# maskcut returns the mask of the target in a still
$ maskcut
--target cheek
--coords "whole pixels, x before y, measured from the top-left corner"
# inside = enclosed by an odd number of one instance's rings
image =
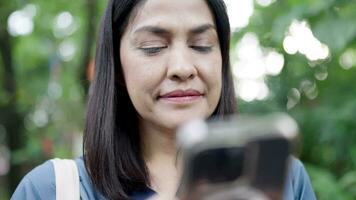
[[[222,80],[221,81],[222,75],[222,60],[220,54],[216,53],[204,59],[200,59],[200,61],[199,66],[203,66],[200,69],[201,74],[204,82],[208,85],[208,87],[215,89],[221,88],[221,84]]]
[[[121,55],[121,60],[124,78],[128,92],[134,102],[134,97],[141,97],[144,95],[151,95],[155,93],[155,89],[160,82],[162,75],[161,69],[159,61],[153,62],[149,60],[144,58],[138,53],[133,50],[129,50]]]
[[[202,69],[203,77],[204,81],[207,87],[208,87],[209,93],[208,99],[209,107],[214,110],[217,105],[221,95],[222,85],[222,60],[220,54],[217,53],[210,57],[210,59],[206,59],[204,60],[205,64],[206,67]]]
[[[212,93],[213,93],[211,98],[214,100],[212,100],[216,106],[220,98],[222,89],[222,68],[220,63],[220,67],[216,67],[214,71],[210,73],[210,77],[208,79],[210,80],[209,83],[212,88]]]

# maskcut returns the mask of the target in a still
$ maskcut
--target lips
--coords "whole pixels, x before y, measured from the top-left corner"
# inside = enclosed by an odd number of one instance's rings
[[[194,101],[200,98],[203,94],[196,90],[189,89],[191,90],[175,90],[171,92],[166,93],[160,96],[159,95],[159,99],[165,100],[178,103],[185,103]]]

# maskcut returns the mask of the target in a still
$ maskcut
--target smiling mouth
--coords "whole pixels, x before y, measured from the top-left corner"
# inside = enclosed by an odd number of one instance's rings
[[[158,97],[158,99],[174,103],[190,103],[200,99],[201,97],[202,99],[203,94],[196,90],[177,90],[170,92],[163,95]]]

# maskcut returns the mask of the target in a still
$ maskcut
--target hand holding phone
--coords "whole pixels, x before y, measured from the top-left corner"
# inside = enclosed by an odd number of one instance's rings
[[[297,137],[298,130],[297,125],[294,120],[285,114],[272,114],[265,116],[232,116],[227,119],[212,120],[208,122],[200,121],[192,122],[182,127],[178,132],[178,145],[180,146],[184,161],[183,174],[177,196],[181,199],[192,199],[196,200],[200,199],[209,200],[217,199],[222,200],[235,199],[270,199],[277,200],[282,199],[284,188],[284,181],[287,170],[292,140]]]

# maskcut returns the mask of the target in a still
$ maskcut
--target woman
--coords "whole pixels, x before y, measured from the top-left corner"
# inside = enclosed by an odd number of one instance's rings
[[[96,56],[96,75],[91,87],[84,138],[84,157],[76,160],[79,169],[80,183],[80,192],[82,199],[146,199],[158,193],[163,199],[174,199],[180,175],[179,159],[176,164],[175,130],[181,123],[194,118],[208,118],[212,116],[223,116],[234,113],[235,99],[233,84],[229,66],[229,46],[230,30],[225,6],[222,0],[181,0],[177,1],[157,0],[110,0],[103,19]],[[29,173],[22,181],[13,195],[13,199],[55,199],[55,189],[53,167],[49,161]],[[286,199],[315,199],[309,180],[302,165],[297,161],[293,161],[285,195]],[[42,178],[45,173],[47,178]]]

